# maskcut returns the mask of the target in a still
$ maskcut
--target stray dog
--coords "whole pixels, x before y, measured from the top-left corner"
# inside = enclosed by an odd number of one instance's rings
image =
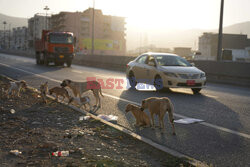
[[[89,106],[89,110],[93,109],[92,108],[91,104],[90,103],[90,98],[87,96],[83,96],[85,97],[79,97],[81,98],[75,97],[71,97],[69,100],[68,104],[72,103],[76,105],[79,105],[81,109],[82,106],[84,106],[86,110],[86,104],[90,105]]]
[[[9,96],[10,95],[18,95],[16,96],[20,97],[20,93],[21,89],[27,89],[27,86],[26,81],[22,80],[20,81],[10,82],[10,86],[9,84],[8,88],[9,86],[8,91],[8,98]]]
[[[92,90],[94,96],[96,100],[96,104],[95,106],[99,105],[99,107],[101,107],[101,103],[100,94],[103,97],[101,89],[101,85],[96,81],[79,82],[77,82],[67,79],[66,79],[62,81],[61,86],[64,87],[68,87],[72,90],[75,97],[79,96],[78,97],[80,98],[83,92],[85,92],[89,90]]]
[[[126,106],[126,110],[124,111],[129,112],[130,110],[136,119],[136,125],[139,126],[147,126],[147,127],[151,126],[151,124],[150,120],[148,116],[145,112],[141,110],[141,107],[131,104],[129,104]]]
[[[70,97],[67,90],[65,88],[61,87],[54,87],[50,89],[49,90],[49,94],[52,95],[54,93],[56,96],[56,101],[58,101],[58,97],[61,96],[63,97],[62,101],[64,101],[65,97],[67,97],[69,101]]]
[[[46,95],[48,92],[48,82],[43,83],[45,84],[41,84],[40,89],[41,95],[43,102],[47,103]]]
[[[169,98],[165,97],[160,98],[158,97],[151,97],[146,99],[145,99],[142,101],[141,110],[147,109],[148,108],[151,115],[151,119],[152,119],[153,126],[155,126],[154,119],[154,114],[158,115],[159,119],[159,123],[160,127],[164,129],[164,119],[163,121],[166,112],[168,112],[169,120],[172,126],[173,131],[173,135],[175,135],[175,131],[173,115],[174,110],[173,105]]]

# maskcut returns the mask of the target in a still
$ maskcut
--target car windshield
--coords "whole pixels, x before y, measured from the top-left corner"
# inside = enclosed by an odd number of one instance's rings
[[[179,56],[165,55],[156,55],[155,58],[157,62],[160,66],[178,66],[191,67],[192,65],[185,59]]]
[[[65,44],[71,44],[73,43],[73,39],[72,35],[68,34],[50,34],[49,39],[50,43]]]

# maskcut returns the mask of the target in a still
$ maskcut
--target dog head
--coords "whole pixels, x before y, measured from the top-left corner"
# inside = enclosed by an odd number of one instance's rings
[[[45,93],[45,95],[48,91],[48,82],[43,83],[45,84],[41,84],[40,89],[41,93]]]
[[[27,86],[26,81],[22,80],[21,79],[20,84],[21,88],[27,89]]]
[[[147,102],[144,98],[144,100],[142,100],[141,105],[141,109],[140,107],[141,111],[145,111],[143,110],[145,109],[149,106],[147,106]]]
[[[72,81],[68,79],[65,79],[65,81],[64,79],[60,85],[63,87],[69,86],[70,85]]]
[[[130,105],[129,103],[126,107],[125,111],[126,113],[130,111],[131,111],[132,107],[131,103]]]

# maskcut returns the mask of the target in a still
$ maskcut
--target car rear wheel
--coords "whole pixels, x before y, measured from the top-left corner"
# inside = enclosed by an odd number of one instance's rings
[[[201,90],[201,88],[192,88],[193,94],[198,94]]]
[[[71,67],[72,61],[73,60],[67,60],[66,65],[67,63],[67,67]]]
[[[158,75],[157,75],[154,80],[154,85],[157,91],[163,90],[164,86],[163,88],[163,83],[162,78]]]
[[[137,81],[136,80],[133,72],[130,72],[128,80],[129,80],[130,85],[132,89],[136,89],[135,88],[137,84]]]

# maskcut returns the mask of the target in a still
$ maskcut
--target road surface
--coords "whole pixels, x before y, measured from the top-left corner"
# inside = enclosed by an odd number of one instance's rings
[[[48,67],[35,65],[34,59],[11,55],[4,54],[0,54],[0,73],[15,79],[21,80],[22,79],[26,80],[30,86],[37,88],[45,81],[49,81],[49,88],[56,86],[64,79],[69,79],[77,81],[85,81],[90,77],[95,77],[99,82],[103,82],[105,87],[102,91],[105,97],[102,100],[102,108],[97,111],[96,114],[112,114],[118,116],[118,124],[131,130],[160,144],[201,161],[218,166],[250,166],[250,88],[219,84],[208,83],[206,88],[201,91],[201,94],[193,95],[191,90],[187,89],[172,89],[171,92],[157,93],[152,86],[139,85],[139,90],[132,90],[128,89],[125,73],[95,68],[73,65],[71,68],[50,66]],[[168,97],[172,100],[175,108],[175,119],[186,118],[195,118],[205,120],[201,123],[185,125],[176,123],[176,136],[171,135],[172,130],[166,115],[165,120],[166,129],[163,134],[158,128],[154,129],[148,128],[141,130],[134,126],[135,120],[131,113],[125,114],[125,106],[129,103],[140,104],[142,100],[151,96]],[[90,96],[93,104],[95,101],[91,92],[85,93]]]

